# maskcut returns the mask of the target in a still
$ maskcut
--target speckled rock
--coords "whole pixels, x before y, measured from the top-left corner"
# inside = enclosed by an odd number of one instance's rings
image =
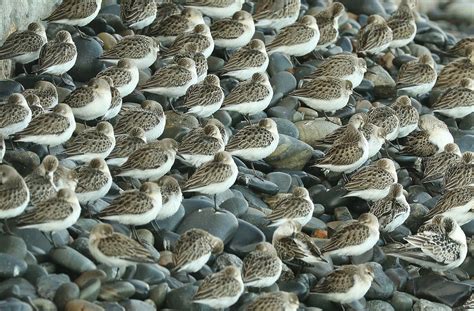
[[[285,135],[280,135],[279,144],[277,148],[270,156],[265,159],[267,163],[271,165],[276,168],[283,169],[289,169],[300,170],[304,167],[311,157],[312,153],[312,148],[307,144],[301,141],[289,136]]]

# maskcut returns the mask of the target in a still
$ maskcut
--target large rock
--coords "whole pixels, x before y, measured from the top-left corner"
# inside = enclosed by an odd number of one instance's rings
[[[20,0],[10,1],[6,0],[1,2],[0,21],[0,44],[2,44],[9,34],[17,30],[24,30],[30,22],[37,21],[48,16],[56,5],[58,3],[62,0]],[[0,79],[8,78],[10,73],[10,61],[6,60],[7,61],[0,61]]]
[[[340,120],[332,122],[329,121],[324,118],[319,118],[314,120],[304,120],[296,122],[295,124],[299,132],[299,139],[313,147],[319,145],[318,141],[335,130],[340,127]]]
[[[265,161],[274,167],[280,169],[300,170],[304,167],[311,157],[313,151],[312,147],[305,143],[295,138],[286,135],[280,134],[279,144],[277,148],[270,156],[265,159]]]

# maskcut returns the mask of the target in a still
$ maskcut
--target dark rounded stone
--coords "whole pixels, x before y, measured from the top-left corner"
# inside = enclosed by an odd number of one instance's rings
[[[0,253],[5,253],[13,256],[20,259],[24,258],[27,252],[27,248],[25,242],[20,237],[9,235],[0,235]]]
[[[116,301],[126,299],[134,295],[135,291],[135,287],[130,282],[122,281],[114,281],[114,282],[103,284],[100,291],[99,298],[106,301]]]
[[[282,53],[274,53],[269,56],[269,63],[267,71],[272,77],[278,73],[281,72],[286,71],[292,68],[293,68],[293,66],[291,62],[287,56]]]
[[[53,249],[50,253],[50,258],[56,263],[74,272],[79,273],[96,269],[96,265],[89,259],[77,251],[72,248],[65,246],[67,247]]]
[[[295,89],[297,83],[295,77],[290,73],[286,71],[282,71],[272,76],[270,82],[273,87],[275,93],[278,93],[287,94]]]
[[[392,296],[392,295],[395,290],[395,286],[389,277],[385,274],[381,265],[375,262],[371,264],[374,269],[374,276],[375,282],[373,282],[369,290],[364,297],[371,299],[381,299],[385,300]]]
[[[105,68],[105,64],[98,59],[102,55],[103,51],[102,47],[97,41],[92,38],[84,38],[77,36],[73,38],[77,48],[78,54],[76,62],[74,66],[68,73],[77,81],[86,82],[97,75],[99,72]]]
[[[0,99],[1,101],[5,101],[11,94],[16,93],[21,93],[24,89],[23,85],[16,81],[12,80],[1,80],[0,83]]]
[[[246,213],[249,207],[247,202],[245,199],[237,197],[233,197],[226,200],[222,203],[220,204],[220,208],[230,212],[231,213],[238,217]]]
[[[307,163],[310,159],[312,154],[313,148],[307,144],[295,138],[282,134],[280,134],[279,144],[277,148],[270,156],[266,158],[266,162],[276,168],[283,169],[301,170]]]
[[[137,299],[144,300],[149,297],[150,286],[146,282],[139,280],[133,279],[128,281],[135,287],[135,292],[132,298]]]
[[[279,188],[279,192],[281,193],[285,193],[290,192],[291,182],[292,184],[292,178],[289,174],[282,172],[272,172],[268,174],[267,173],[266,177],[268,180],[276,184]]]
[[[77,284],[71,282],[69,283],[65,283],[60,286],[57,290],[54,297],[54,302],[58,309],[63,309],[69,301],[79,298],[80,292],[80,290]]]
[[[344,52],[352,52],[353,47],[352,44],[351,40],[347,37],[345,36],[341,36],[336,43],[336,45],[341,47]]]
[[[27,265],[25,261],[9,254],[4,253],[0,253],[0,278],[9,278],[21,276],[25,273],[27,269]]]
[[[180,234],[192,228],[197,228],[205,230],[226,242],[230,240],[237,230],[238,226],[238,222],[234,215],[228,212],[222,211],[217,212],[214,209],[208,208],[199,210],[185,216],[183,220],[179,225],[176,232]]]
[[[48,273],[44,267],[39,265],[34,264],[30,264],[27,269],[23,277],[31,283],[36,285],[38,279],[41,277],[48,275]]]
[[[79,298],[85,300],[89,301],[93,301],[97,300],[98,297],[101,289],[101,280],[98,278],[92,278],[88,280],[84,282],[85,283],[80,286],[80,294]]]
[[[296,138],[300,137],[299,136],[299,132],[298,128],[294,125],[294,123],[287,119],[279,118],[275,117],[271,119],[277,124],[278,133],[287,135]],[[279,106],[275,107],[276,108]]]
[[[167,295],[166,300],[166,306],[171,309],[182,310],[189,310],[193,307],[192,298],[197,291],[198,287],[194,285],[190,284],[176,289],[171,290]]]
[[[227,245],[228,249],[233,253],[241,257],[255,249],[256,244],[260,243],[265,241],[265,235],[258,228],[251,224],[240,219],[238,221],[238,228],[232,239]]]
[[[181,221],[185,215],[185,211],[183,206],[180,206],[175,214],[170,217],[167,218],[156,222],[159,228],[168,230],[173,231]]]
[[[164,283],[159,284],[151,288],[149,295],[150,299],[154,302],[157,308],[158,309],[162,309],[161,308],[164,303],[166,299],[167,294],[169,290],[169,288],[168,284],[164,282]]]
[[[431,274],[424,275],[414,279],[409,280],[407,286],[407,292],[408,292],[419,298],[424,298],[432,301],[441,303],[451,307],[458,305],[469,297],[471,293],[471,285],[451,281],[439,275],[431,273]]]
[[[0,300],[0,310],[17,311],[31,311],[33,310],[31,306],[27,303],[22,301],[15,298],[9,298],[5,300]]]
[[[39,295],[43,298],[50,299],[48,300],[53,300],[55,296],[57,291],[63,284],[70,283],[69,275],[63,274],[51,274],[46,276],[40,277],[37,281],[37,291]]]

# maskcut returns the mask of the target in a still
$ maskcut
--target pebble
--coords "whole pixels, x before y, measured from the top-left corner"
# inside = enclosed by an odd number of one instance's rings
[[[364,77],[374,84],[374,94],[376,98],[387,98],[392,97],[395,87],[395,82],[388,72],[382,67],[377,65],[370,67],[371,73],[367,73]]]
[[[238,221],[232,213],[219,211],[217,212],[210,208],[196,211],[184,217],[183,221],[178,225],[176,232],[180,234],[192,228],[199,228],[207,231],[215,236],[221,238],[225,243],[230,240],[237,230],[238,226]]]
[[[77,298],[83,299],[89,301],[95,301],[98,297],[101,290],[101,286],[102,284],[101,279],[97,278],[92,278],[85,282],[80,287],[80,296]]]
[[[273,118],[272,119],[292,120],[295,110],[291,108],[283,106],[275,106],[268,109],[268,116]]]
[[[287,119],[286,119],[275,117],[271,119],[274,120],[277,125],[278,132],[281,134],[287,135],[295,138],[298,139],[299,135],[299,133],[298,128],[294,125],[295,124]],[[274,107],[277,108],[279,107]]]
[[[321,144],[318,141],[323,138],[327,135],[335,130],[340,127],[340,124],[336,124],[328,121],[322,118],[320,119],[299,121],[295,123],[299,133],[299,139],[314,148]]]
[[[445,311],[450,311],[453,310],[449,307],[445,305],[439,303],[435,303],[424,299],[419,299],[414,305],[412,310],[415,311],[424,311],[428,310]]]
[[[401,292],[395,291],[390,301],[391,305],[398,311],[408,311],[412,310],[413,302],[412,296],[403,292]]]
[[[65,308],[65,311],[77,311],[81,310],[94,311],[105,311],[105,309],[93,303],[80,299],[76,299],[68,302]]]
[[[233,237],[227,245],[228,249],[233,253],[242,258],[246,254],[254,250],[256,245],[257,244],[265,241],[265,235],[255,226],[245,221],[238,219],[238,228]]]
[[[53,299],[55,304],[58,308],[59,309],[63,309],[69,301],[79,298],[80,292],[80,290],[76,283],[63,283],[57,290]]]
[[[171,309],[184,310],[191,310],[193,304],[192,302],[192,298],[197,291],[198,287],[191,284],[169,291],[166,300],[166,306]]]
[[[389,303],[381,300],[372,300],[367,302],[367,310],[372,311],[381,311],[379,310],[388,311],[395,311],[394,307]]]
[[[442,303],[451,307],[458,305],[461,301],[465,301],[471,294],[471,288],[469,285],[451,281],[439,275],[431,273],[408,281],[407,287],[407,291],[417,297],[423,297],[433,301]]]
[[[27,265],[25,261],[21,259],[14,256],[8,254],[0,253],[0,263],[1,261],[0,270],[0,278],[6,278],[17,277],[22,275],[26,272],[27,268]]]
[[[293,66],[291,62],[288,58],[288,57],[281,53],[273,53],[273,54],[269,56],[269,63],[267,71],[272,77],[276,75],[277,73],[281,72],[286,71],[292,68]]]
[[[135,289],[134,285],[128,282],[124,281],[114,281],[114,282],[103,284],[100,291],[99,298],[106,301],[118,301],[126,299],[131,297],[135,293]]]
[[[374,279],[377,281],[372,283],[371,287],[365,296],[366,298],[371,299],[378,299],[385,300],[391,297],[395,289],[395,285],[391,280],[384,272],[382,266],[378,263],[372,263],[371,265],[374,269]]]
[[[0,238],[0,253],[3,253],[8,254],[21,259],[25,258],[26,254],[26,245],[24,240],[16,236],[10,235],[1,235]]]
[[[246,200],[242,198],[237,197],[233,197],[226,200],[218,206],[221,208],[231,213],[237,217],[239,217],[247,212],[249,206]]]
[[[33,309],[30,305],[15,298],[9,298],[5,300],[0,300],[0,309],[2,310],[27,311],[33,311]]]
[[[5,101],[11,94],[16,93],[21,93],[24,89],[23,85],[16,81],[12,80],[1,80],[0,83],[0,100]]]
[[[272,172],[266,175],[266,179],[274,183],[278,186],[280,194],[281,193],[286,193],[290,192],[291,185],[292,183],[292,179],[290,175],[286,173],[280,172]]]
[[[272,77],[270,81],[275,93],[281,93],[286,95],[287,94],[295,89],[297,83],[295,77],[289,72],[285,71],[281,71],[272,76]]]
[[[50,258],[56,263],[63,266],[68,269],[72,271],[77,273],[81,273],[87,271],[96,270],[96,265],[92,261],[77,251],[70,247],[66,247],[53,249],[50,253]]]
[[[53,300],[57,291],[59,287],[70,282],[69,276],[65,274],[51,274],[39,278],[36,285],[38,293],[41,297],[46,299]]]
[[[77,59],[75,64],[73,68],[68,72],[74,80],[82,82],[86,82],[97,75],[101,71],[105,68],[105,64],[101,61],[99,59],[103,52],[101,45],[97,41],[92,38],[83,38],[79,36],[72,38],[76,46],[78,53]]]
[[[280,134],[279,144],[277,148],[266,160],[269,164],[278,169],[287,169],[300,170],[304,167],[311,157],[312,153],[312,148],[307,144],[293,137],[282,134]]]

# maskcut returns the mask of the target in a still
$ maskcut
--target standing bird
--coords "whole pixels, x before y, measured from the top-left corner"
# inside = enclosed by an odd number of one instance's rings
[[[5,140],[2,134],[0,134],[0,164],[3,163],[3,159],[6,151]]]
[[[269,0],[265,1],[259,0],[261,1],[256,1],[257,6],[253,17],[255,21],[255,26],[259,28],[272,29],[276,32],[283,28],[295,23],[299,16],[300,12],[301,4],[301,0]]]
[[[67,188],[62,188],[57,192],[56,196],[48,200],[40,202],[32,209],[23,214],[17,218],[17,227],[20,229],[27,229],[32,228],[37,229],[45,233],[49,231],[51,242],[55,245],[53,236],[54,232],[67,229],[75,224],[79,217],[81,212],[81,208],[76,196],[72,190]]]
[[[144,130],[139,127],[135,127],[127,134],[123,134],[115,136],[116,143],[113,150],[109,155],[106,160],[108,165],[113,165],[120,166],[124,164],[132,153],[137,150],[144,146],[147,142]]]
[[[25,129],[30,123],[32,119],[32,112],[24,96],[18,93],[13,93],[15,94],[10,95],[6,103],[0,104],[0,133],[3,137],[7,138],[11,135],[15,134]]]
[[[474,44],[469,44],[465,49],[465,57],[461,57],[445,65],[438,76],[435,87],[436,88],[441,90],[459,86],[462,80],[467,78],[474,80]]]
[[[220,78],[216,75],[210,74],[205,77],[203,81],[189,87],[186,92],[182,106],[189,110],[185,113],[193,114],[201,118],[205,118],[209,117],[219,110],[224,100],[224,93],[220,84]]]
[[[423,54],[416,60],[408,62],[402,65],[399,70],[396,83],[397,92],[409,95],[414,97],[428,93],[432,89],[436,82],[437,74],[434,61],[430,54]]]
[[[227,152],[223,151],[215,154],[214,159],[204,164],[198,168],[190,178],[186,181],[185,185],[182,189],[183,192],[198,192],[209,195],[214,195],[215,208],[217,209],[216,194],[223,192],[231,187],[235,182],[238,174],[238,170],[236,165],[230,154]]]
[[[7,221],[9,218],[13,218],[23,213],[30,200],[30,192],[24,180],[18,172],[14,168],[7,165],[0,165],[0,200],[2,203],[0,206],[0,219],[4,219],[4,226],[3,230],[8,233],[10,232]]]
[[[264,42],[259,39],[252,39],[247,45],[241,48],[231,55],[231,57],[222,69],[223,75],[235,78],[239,80],[246,80],[251,78],[254,73],[265,73],[268,66],[269,60]]]
[[[391,186],[390,191],[386,197],[373,203],[370,208],[370,212],[373,214],[379,219],[380,229],[381,232],[391,232],[401,225],[406,221],[409,216],[411,208],[406,199],[403,192],[404,190],[402,185],[397,183]]]
[[[156,220],[163,220],[168,218],[174,215],[178,210],[181,204],[183,197],[180,187],[176,179],[170,176],[163,176],[158,182],[161,191],[162,199],[162,207],[157,216]]]
[[[374,279],[375,273],[373,267],[368,263],[357,265],[348,265],[342,266],[331,272],[321,280],[310,290],[313,292],[319,293],[328,300],[342,304],[346,304],[360,299],[365,296],[365,295],[370,288]]]
[[[397,138],[402,138],[407,136],[417,128],[419,119],[419,114],[415,107],[412,106],[411,99],[407,96],[404,95],[397,98],[390,106],[396,114],[399,121],[399,126]]]
[[[201,11],[203,15],[206,15],[214,19],[220,19],[230,17],[238,11],[240,11],[245,0],[184,0],[184,6],[193,8]]]
[[[173,164],[174,164],[178,147],[177,142],[172,139],[167,138],[159,141],[151,142],[130,154],[126,162],[121,166],[119,174],[116,175],[135,178],[143,180],[152,180],[150,181],[158,180],[170,171]]]
[[[231,91],[225,98],[221,110],[235,111],[246,116],[258,113],[266,109],[270,103],[273,96],[273,89],[266,73],[254,73],[250,79],[240,83],[235,87]]]
[[[208,124],[196,134],[191,133],[191,135],[184,137],[179,146],[178,153],[179,158],[185,163],[191,166],[198,167],[207,162],[212,160],[216,153],[224,151],[224,143],[222,139],[222,136],[218,128],[214,125]]]
[[[200,285],[196,293],[193,297],[193,302],[199,304],[203,304],[212,308],[223,309],[231,306],[237,302],[244,290],[244,286],[240,270],[240,269],[235,266],[231,265],[220,271],[207,276]]]
[[[146,35],[150,36],[157,37],[160,43],[165,46],[168,46],[175,40],[177,36],[183,33],[191,32],[197,24],[204,24],[202,13],[198,10],[190,8],[184,8],[180,13],[171,15],[161,20],[157,19],[149,26],[146,31]]]
[[[345,8],[343,4],[338,2],[334,2],[326,9],[318,13],[314,16],[316,19],[320,32],[320,36],[316,50],[320,50],[329,47],[337,41],[339,34],[339,18],[345,13]]]
[[[446,144],[443,151],[425,159],[423,162],[424,169],[422,182],[432,182],[443,178],[448,167],[452,164],[458,162],[461,158],[461,152],[457,144],[453,143],[448,143],[450,144]]]
[[[75,192],[80,204],[84,204],[88,205],[90,203],[98,200],[106,196],[112,185],[112,177],[106,162],[100,158],[95,158],[90,161],[88,165],[81,166],[74,168],[74,173],[77,180],[77,184]]]
[[[164,130],[166,122],[166,116],[161,105],[157,102],[152,100],[146,100],[141,103],[140,107],[123,107],[121,112],[119,114],[114,129],[115,134],[129,134],[132,130],[134,128],[138,126],[144,130],[144,135],[148,142],[156,139],[161,136]]]
[[[189,58],[194,60],[196,69],[197,82],[201,82],[206,76],[208,71],[208,65],[206,57],[200,52],[197,44],[190,42],[185,43],[180,52],[173,57],[173,61],[176,63],[183,58]]]
[[[111,124],[105,121],[101,121],[95,128],[85,130],[66,143],[65,152],[70,160],[83,162],[87,163],[96,158],[104,159],[111,153],[115,146],[115,138],[113,128]]]
[[[324,169],[335,172],[349,173],[354,171],[363,165],[367,161],[369,149],[367,141],[360,129],[349,123],[342,137],[335,141],[333,145],[329,149],[325,151],[325,156],[316,163],[315,166]]]
[[[49,147],[59,145],[64,143],[70,139],[76,127],[76,123],[71,108],[65,104],[58,104],[51,112],[43,114],[32,120],[26,128],[16,134],[16,140],[23,142],[32,142],[38,144],[45,145]]]
[[[122,96],[121,95],[119,91],[114,85],[114,83],[111,77],[105,76],[101,79],[105,79],[109,85],[109,89],[111,94],[111,103],[109,108],[104,115],[103,115],[101,119],[104,120],[109,120],[115,118],[121,110],[123,102]]]
[[[222,253],[224,248],[223,241],[204,230],[196,228],[192,228],[181,234],[173,250],[174,271],[194,272],[199,271],[207,262],[212,254],[216,255]]]
[[[114,232],[113,227],[109,224],[104,224],[100,223],[93,227],[90,233],[88,245],[91,255],[99,262],[111,267],[118,267],[123,269],[128,266],[132,266],[138,263],[153,263],[157,262],[156,258],[140,243],[120,233]]]
[[[392,160],[383,158],[368,166],[362,168],[350,177],[350,181],[345,184],[344,187],[349,193],[344,196],[347,197],[358,197],[368,201],[376,201],[382,199],[388,195],[393,184],[397,183],[398,179],[395,166]]]
[[[367,19],[367,24],[362,27],[359,31],[357,35],[357,39],[359,44],[357,51],[363,53],[374,54],[378,54],[382,52],[388,48],[393,39],[393,33],[387,24],[384,18],[378,15],[372,15]]]
[[[45,111],[42,106],[41,106],[39,97],[33,94],[25,96],[25,98],[32,113],[32,119],[33,119],[42,114],[46,112]]]
[[[453,190],[453,189],[465,186],[474,186],[474,153],[466,151],[462,156],[461,159],[450,165],[448,167],[445,172],[443,182],[444,190]]]
[[[292,191],[291,195],[279,201],[267,217],[272,223],[268,226],[279,226],[286,222],[290,221],[294,221],[300,224],[301,226],[305,226],[311,219],[313,214],[314,209],[314,205],[310,197],[307,189],[303,187],[297,187]]]
[[[163,54],[163,58],[170,58],[178,54],[183,47],[187,43],[192,43],[196,44],[197,48],[197,52],[202,53],[207,59],[212,53],[214,49],[214,41],[211,34],[209,27],[205,24],[199,24],[194,27],[192,32],[187,33],[183,33],[177,36],[172,44]]]
[[[467,254],[467,247],[465,234],[458,224],[452,218],[441,215],[435,215],[432,220],[419,228],[417,234],[404,238],[408,243],[401,247],[397,247],[392,254],[387,252],[387,255],[400,258],[406,261],[434,271],[443,272],[456,268],[462,264]]]
[[[59,164],[58,160],[55,156],[51,155],[47,155],[39,166],[33,170],[33,172],[26,176],[24,180],[29,190],[30,194],[30,201],[31,205],[35,205],[43,201],[49,200],[55,196],[57,192],[57,188],[54,184],[53,180],[55,171],[57,170]]]
[[[133,92],[138,84],[139,80],[139,73],[138,69],[133,62],[129,59],[124,58],[118,61],[117,65],[109,67],[102,71],[97,74],[98,78],[106,76],[111,78],[113,82],[114,87],[119,91],[121,97],[125,97]]]
[[[379,223],[377,217],[370,213],[363,213],[356,221],[352,221],[347,224],[341,226],[333,235],[330,240],[320,251],[325,254],[340,256],[356,256],[364,253],[373,248],[379,239]]]
[[[285,27],[277,34],[274,40],[267,45],[268,54],[272,54],[276,52],[280,52],[288,55],[297,57],[299,56],[303,56],[315,50],[320,38],[320,34],[318,26],[314,17],[310,15],[305,15],[300,21]]]
[[[145,225],[156,219],[159,212],[162,207],[162,202],[160,189],[157,184],[150,182],[146,182],[141,185],[140,189],[126,191],[122,193],[110,203],[111,204],[97,214],[100,219],[115,221],[122,224],[131,226],[134,236],[137,236],[135,229],[135,226]]]
[[[232,155],[251,162],[252,168],[254,160],[255,161],[261,160],[271,155],[277,148],[279,141],[279,135],[276,122],[269,118],[261,119],[257,124],[248,125],[241,129],[231,137],[229,142],[226,146],[226,150]]]
[[[121,40],[113,47],[110,49],[105,51],[100,58],[104,61],[109,63],[116,64],[122,59],[128,59],[139,69],[144,69],[149,67],[157,60],[159,49],[159,41],[155,38],[142,35],[131,35],[125,37]]]
[[[432,107],[433,111],[441,114],[448,117],[457,118],[463,118],[468,115],[474,112],[474,79],[469,78],[465,78],[460,81],[460,86],[457,85],[445,91],[437,100]]]
[[[0,48],[0,60],[10,59],[23,65],[39,59],[41,48],[46,44],[47,40],[45,29],[40,23],[33,22],[28,25],[27,30],[23,31],[16,31],[8,36],[3,44]],[[25,67],[22,68],[27,72],[26,71]]]
[[[187,58],[182,58],[177,61],[177,63],[166,66],[157,70],[150,79],[140,86],[140,90],[151,93],[173,98],[178,98],[186,94],[188,88],[197,82],[197,74],[194,60]]]
[[[291,92],[289,95],[295,97],[309,107],[319,111],[328,112],[333,112],[346,106],[349,100],[350,95],[353,93],[353,86],[350,81],[332,77],[323,76],[303,83],[301,87]]]
[[[245,11],[239,11],[234,13],[231,19],[224,19],[213,22],[210,28],[211,34],[214,40],[215,47],[230,49],[236,49],[248,44],[252,38],[255,32],[255,25],[251,14]]]
[[[263,293],[259,295],[251,303],[246,306],[245,310],[250,311],[277,311],[281,310],[290,311],[296,311],[299,307],[299,303],[298,296],[294,293],[287,292],[283,291],[276,291],[278,292]]]
[[[264,288],[273,285],[280,277],[282,269],[282,262],[272,244],[266,242],[262,242],[256,245],[255,250],[251,252],[243,259],[242,276],[245,286]]]
[[[365,59],[359,58],[355,54],[350,54],[342,53],[326,58],[316,69],[313,73],[305,77],[305,79],[316,79],[320,77],[329,77],[338,78],[342,80],[349,80],[352,84],[352,88],[358,87],[362,81],[367,70],[367,65]]]
[[[88,121],[104,116],[110,108],[112,100],[112,96],[109,83],[103,78],[94,78],[89,81],[87,85],[77,88],[73,91],[64,99],[64,103],[68,105],[71,108],[74,115],[77,119]]]
[[[374,103],[374,107],[369,110],[368,115],[368,122],[383,128],[386,134],[386,139],[389,141],[395,140],[398,136],[400,127],[400,121],[395,110],[388,106],[378,103]]]
[[[429,219],[437,215],[442,215],[447,217],[451,217],[455,221],[461,226],[470,221],[474,218],[474,186],[464,186],[449,190],[443,194],[437,202],[435,206],[430,210],[426,216]]]
[[[393,39],[390,44],[390,48],[398,48],[406,46],[411,42],[412,42],[416,35],[417,29],[415,18],[414,9],[416,5],[416,0],[402,0],[398,8],[391,16],[387,21],[388,26],[389,26],[393,33]]]
[[[37,95],[40,101],[41,106],[45,109],[51,109],[55,107],[58,103],[58,95],[56,87],[50,82],[41,80],[36,82],[33,89],[27,89],[22,93],[25,97],[29,95]]]
[[[275,248],[278,255],[281,260],[287,263],[291,263],[300,266],[310,266],[328,261],[322,256],[320,249],[318,247],[310,237],[301,231],[302,225],[298,222],[294,221],[283,222],[275,231],[272,239],[272,243]]]
[[[421,131],[413,132],[407,137],[405,146],[403,148],[403,153],[410,154],[420,157],[428,157],[443,151],[446,145],[455,141],[446,124],[438,119],[433,115],[428,114],[420,116],[419,125]]]
[[[157,12],[157,4],[155,1],[139,0],[122,0],[120,3],[120,16],[122,21],[124,25],[131,28],[135,30],[139,30],[144,28],[149,25],[155,20]]]
[[[55,39],[48,41],[42,48],[39,56],[38,67],[34,72],[51,74],[61,76],[70,70],[75,65],[77,57],[77,50],[74,42],[69,32],[62,30],[56,33]]]
[[[102,4],[102,0],[64,0],[44,21],[51,23],[56,23],[82,27],[90,23],[97,16]]]

